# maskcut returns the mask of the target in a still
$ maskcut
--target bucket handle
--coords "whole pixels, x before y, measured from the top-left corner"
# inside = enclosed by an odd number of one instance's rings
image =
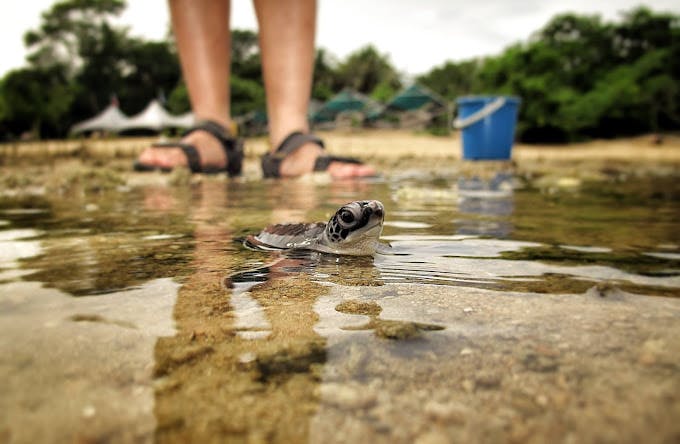
[[[506,101],[505,97],[498,97],[497,99],[487,104],[485,107],[465,118],[456,118],[453,122],[453,127],[457,129],[463,129],[487,117],[495,112],[501,108],[505,105]]]

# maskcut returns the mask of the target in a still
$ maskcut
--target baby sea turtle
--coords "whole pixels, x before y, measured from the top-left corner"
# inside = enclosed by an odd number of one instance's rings
[[[384,214],[384,207],[382,203],[376,200],[356,201],[343,205],[331,218],[328,222],[275,224],[267,227],[255,236],[251,235],[245,239],[244,244],[248,247],[269,250],[282,250],[301,249],[341,255],[367,256],[373,255],[381,245],[378,240],[383,228]]]

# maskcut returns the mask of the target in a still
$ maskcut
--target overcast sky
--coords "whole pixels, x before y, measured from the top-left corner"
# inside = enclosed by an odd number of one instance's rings
[[[497,54],[510,44],[525,40],[557,13],[572,11],[582,13],[597,13],[606,19],[616,19],[621,12],[640,4],[639,0],[432,0],[320,0],[317,31],[317,46],[325,48],[340,59],[368,43],[374,44],[381,53],[387,53],[392,63],[400,72],[411,75],[427,72],[431,68],[448,60],[459,60],[477,56]],[[48,9],[55,0],[24,0],[0,16],[0,39],[2,50],[0,61],[0,76],[24,64],[25,54],[22,37],[25,31],[39,25],[41,12]],[[150,39],[162,39],[168,27],[168,15],[165,0],[128,0],[128,7],[120,22],[131,27],[132,34]],[[257,29],[251,0],[232,0],[232,28]],[[668,11],[680,13],[680,0],[649,0],[643,3],[656,11]]]

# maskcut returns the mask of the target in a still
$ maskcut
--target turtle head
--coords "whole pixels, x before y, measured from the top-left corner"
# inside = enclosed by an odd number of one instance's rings
[[[378,239],[382,231],[385,211],[382,203],[376,200],[358,201],[349,203],[343,206],[335,213],[326,226],[324,236],[326,244],[333,252],[354,255],[370,255],[374,253],[377,245]]]

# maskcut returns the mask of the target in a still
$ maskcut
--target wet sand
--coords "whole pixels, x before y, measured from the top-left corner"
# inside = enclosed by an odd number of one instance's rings
[[[182,173],[142,175],[129,172],[129,161],[150,139],[52,146],[47,160],[36,166],[36,155],[47,146],[1,147],[3,191],[17,197],[30,190],[44,194],[74,193],[106,213],[106,204],[94,198],[139,187],[158,187],[146,203],[164,216],[174,204],[185,226],[191,220],[193,249],[189,265],[164,269],[181,283],[154,279],[136,289],[77,299],[62,293],[60,287],[76,292],[69,280],[48,276],[55,288],[43,288],[39,282],[15,282],[23,257],[9,257],[15,265],[0,264],[10,275],[0,275],[0,337],[2,389],[0,442],[36,442],[396,442],[428,444],[459,442],[671,443],[680,441],[680,298],[674,283],[662,297],[630,293],[616,285],[579,285],[579,291],[534,290],[502,291],[462,286],[386,283],[372,262],[352,262],[351,273],[335,263],[324,267],[340,271],[322,285],[296,270],[296,261],[271,263],[266,273],[269,280],[245,289],[229,282],[230,271],[243,267],[245,259],[231,253],[234,221],[247,215],[223,211],[227,196],[224,178],[191,178]],[[667,177],[679,174],[680,139],[670,137],[659,147],[646,138],[592,143],[569,147],[517,147],[513,155],[517,175],[540,175],[547,190],[578,188],[580,181],[633,174]],[[327,135],[331,152],[365,156],[393,176],[413,170],[464,172],[477,167],[460,163],[456,139],[382,132]],[[245,181],[259,182],[257,155],[266,149],[265,141],[250,140]],[[265,325],[238,321],[235,305],[249,303],[259,306]],[[165,250],[154,255],[136,249],[105,270],[115,279],[132,279],[114,274],[129,256],[161,261]],[[110,245],[103,235],[102,257],[130,247]],[[124,281],[139,287],[139,280]]]

